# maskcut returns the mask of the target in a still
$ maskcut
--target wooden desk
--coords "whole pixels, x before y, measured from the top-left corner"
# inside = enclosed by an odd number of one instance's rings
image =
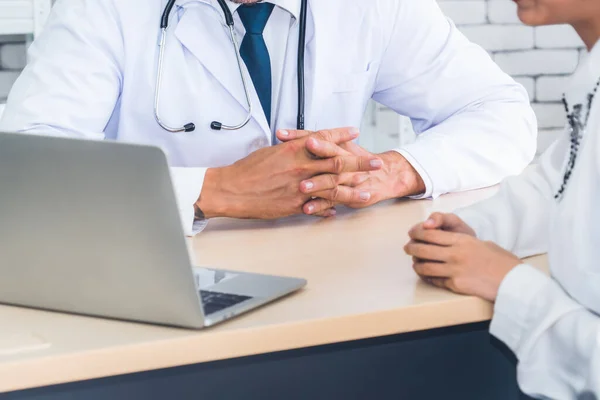
[[[409,227],[425,218],[433,211],[450,211],[490,196],[494,189],[446,196],[435,201],[400,201],[358,211],[343,211],[334,219],[326,220],[298,217],[273,222],[224,220],[212,221],[207,231],[189,242],[197,264],[246,271],[304,277],[309,281],[306,289],[285,299],[211,329],[193,331],[47,312],[0,305],[0,392],[4,392],[250,356],[460,325],[490,320],[492,306],[478,299],[454,295],[421,283],[412,270],[410,258],[403,253]],[[538,258],[532,262],[543,267],[546,259]]]

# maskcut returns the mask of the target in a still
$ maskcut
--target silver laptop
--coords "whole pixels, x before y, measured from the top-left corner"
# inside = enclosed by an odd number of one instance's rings
[[[191,265],[165,155],[158,148],[103,141],[90,141],[17,134],[0,134],[0,303],[88,315],[199,329],[216,324],[298,290],[306,284],[306,280],[228,271],[195,268]]]

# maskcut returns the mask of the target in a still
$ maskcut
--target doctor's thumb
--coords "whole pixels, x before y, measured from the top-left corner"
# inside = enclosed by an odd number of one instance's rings
[[[311,135],[314,133],[310,131],[290,130],[278,130],[276,133],[277,138],[282,142],[287,142],[293,140]]]

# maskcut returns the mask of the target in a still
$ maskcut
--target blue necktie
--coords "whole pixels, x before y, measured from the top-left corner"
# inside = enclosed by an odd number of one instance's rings
[[[264,112],[268,122],[270,125],[271,111],[272,81],[270,56],[265,42],[263,36],[263,32],[275,5],[268,3],[258,3],[253,5],[243,5],[238,8],[238,14],[246,30],[246,33],[242,42],[240,50],[241,55],[247,67],[256,90]]]

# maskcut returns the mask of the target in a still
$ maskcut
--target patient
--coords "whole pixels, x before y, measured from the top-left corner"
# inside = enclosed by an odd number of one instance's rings
[[[596,99],[600,78],[600,13],[600,0],[517,0],[519,18],[528,25],[571,24],[589,49],[589,55],[576,72],[564,99],[568,129],[541,158],[539,164],[518,177],[508,179],[495,197],[454,214],[434,214],[427,221],[412,228],[405,250],[414,259],[414,271],[428,283],[459,293],[477,296],[496,303],[490,332],[514,350],[519,360],[518,379],[522,390],[531,396],[548,399],[600,399],[600,202],[600,99]],[[519,258],[549,252],[551,277],[522,262]]]

